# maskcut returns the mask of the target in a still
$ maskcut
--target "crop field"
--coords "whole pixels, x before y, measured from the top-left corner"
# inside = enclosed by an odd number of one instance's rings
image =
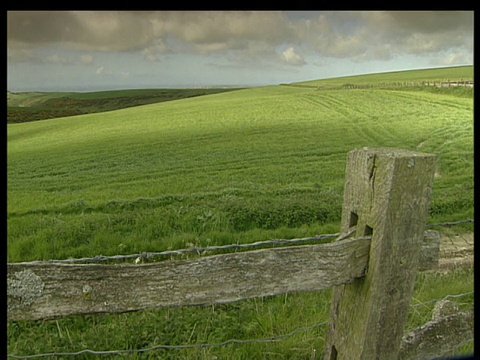
[[[429,223],[473,218],[473,89],[464,89],[460,94],[450,90],[398,89],[355,89],[321,90],[309,87],[268,86],[226,92],[91,114],[7,125],[7,261],[12,262],[126,254],[202,246],[252,242],[274,238],[291,238],[338,232],[342,206],[346,155],[351,149],[363,147],[394,147],[437,154],[438,158],[430,211]],[[157,344],[218,343],[231,339],[266,338],[328,320],[330,292],[293,294],[212,307],[173,308],[118,315],[74,316],[55,321],[8,322],[8,354],[30,354],[57,351],[77,351],[87,348],[100,350],[148,348]],[[307,359],[315,348],[319,357],[325,329],[316,329],[280,342],[180,350],[162,350],[131,355],[134,359],[173,358],[270,358]],[[452,293],[473,291],[473,272],[457,272],[445,276],[420,276],[415,297],[426,300]],[[473,67],[423,70],[423,74],[403,72],[403,79],[414,77],[451,78],[473,78]],[[375,74],[361,81],[386,81],[387,74]],[[463,227],[462,231],[472,231],[472,225]],[[431,308],[422,315],[425,322]],[[473,295],[464,306],[472,305]],[[351,78],[334,81],[352,82]]]

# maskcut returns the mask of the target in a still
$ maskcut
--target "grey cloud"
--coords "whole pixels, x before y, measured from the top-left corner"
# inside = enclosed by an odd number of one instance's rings
[[[151,30],[152,25],[138,13],[134,12],[88,11],[12,11],[7,13],[7,39],[11,47],[21,44],[27,44],[31,46],[36,46],[48,43],[61,42],[73,48],[106,51],[122,51],[140,48],[149,42],[154,34]]]
[[[305,39],[313,45],[316,51],[322,55],[330,57],[347,58],[360,61],[369,60],[387,60],[399,54],[413,54],[422,55],[454,48],[463,48],[471,49],[473,41],[473,17],[472,12],[326,12],[321,14],[316,18],[307,20],[303,24],[303,32]]]
[[[160,60],[164,54],[183,51],[202,53],[227,53],[227,58],[237,61],[259,58],[269,61],[279,60],[276,49],[279,45],[298,49],[302,48],[305,56],[312,53],[326,57],[347,58],[359,61],[374,60],[387,60],[399,54],[429,54],[440,51],[473,52],[473,12],[442,11],[424,12],[349,12],[345,11],[329,12],[292,12],[270,11],[251,12],[229,11],[72,11],[9,11],[7,15],[7,39],[9,58],[25,60],[34,55],[31,49],[48,43],[59,42],[66,46],[83,51],[136,51],[149,60]],[[301,64],[303,60],[290,53],[279,58],[292,63]]]
[[[170,25],[168,28],[180,38],[187,42],[196,44],[221,43],[225,43],[227,47],[234,47],[238,44],[243,45],[250,41],[257,41],[262,40],[268,43],[280,43],[295,36],[294,30],[288,26],[288,21],[284,14],[277,12],[225,12],[215,11],[213,12],[182,12],[172,14],[168,21]]]
[[[411,32],[420,32],[425,34],[429,34],[437,32],[443,33],[444,32],[455,31],[459,29],[473,30],[473,12],[459,11],[395,11],[388,13],[389,18],[394,22],[395,27],[407,29]]]
[[[126,52],[136,51],[145,59],[151,61],[160,61],[165,54],[184,52],[194,52],[203,54],[224,52],[233,61],[250,61],[255,58],[270,61],[277,58],[275,47],[286,42],[295,42],[298,37],[295,28],[283,12],[275,11],[250,12],[238,11],[99,11],[95,12],[85,11],[64,12],[40,11],[42,12],[8,12],[8,48],[12,49],[10,59],[17,60],[16,55],[22,54],[14,49],[25,48],[33,49],[48,43],[59,43],[66,47],[83,51]]]
[[[69,41],[74,34],[81,29],[80,24],[76,22],[76,17],[72,14],[68,12],[44,11],[11,11],[7,13],[7,37],[9,41],[22,43],[39,44],[55,41]]]
[[[225,44],[224,49],[243,45],[245,41],[263,39],[267,42],[280,42],[284,40],[286,35],[293,36],[293,30],[285,26],[285,16],[278,12],[228,12],[212,11],[172,12],[94,11],[75,11],[71,12],[59,11],[12,11],[7,14],[8,25],[7,30],[8,41],[26,43],[33,45],[51,42],[63,42],[82,48],[106,51],[122,51],[134,50],[150,46],[160,38],[170,35],[180,40],[200,47],[211,44]],[[213,47],[222,48],[218,45]]]

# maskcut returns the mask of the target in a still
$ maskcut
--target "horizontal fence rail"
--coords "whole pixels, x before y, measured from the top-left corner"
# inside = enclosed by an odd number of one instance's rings
[[[367,262],[371,236],[347,240],[353,232],[337,238],[342,241],[327,244],[295,246],[216,255],[189,260],[166,261],[146,264],[117,264],[113,265],[91,264],[72,264],[76,262],[84,262],[153,257],[140,254],[121,256],[13,263],[7,265],[8,320],[25,320],[53,318],[73,314],[102,313],[120,313],[158,307],[224,303],[256,297],[301,291],[319,290],[350,281],[362,275]],[[432,269],[438,262],[440,236],[438,231],[425,231],[421,253],[420,271]],[[340,234],[327,234],[314,237],[286,240],[277,239],[244,245],[248,248],[269,245],[288,245],[315,240],[323,240]],[[187,249],[154,254],[158,256],[242,248],[241,244]]]
[[[190,260],[169,261],[147,264],[132,265],[70,264],[8,264],[8,320],[27,320],[51,318],[73,314],[101,313],[106,312],[113,313],[133,311],[155,307],[225,303],[255,297],[283,294],[292,292],[320,290],[351,281],[355,278],[363,276],[368,259],[370,239],[366,237],[327,244],[296,246],[217,255]]]

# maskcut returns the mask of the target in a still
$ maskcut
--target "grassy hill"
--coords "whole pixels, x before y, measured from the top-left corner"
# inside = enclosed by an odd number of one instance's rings
[[[274,238],[290,238],[337,232],[340,220],[347,152],[358,147],[395,147],[437,154],[438,158],[429,222],[461,220],[473,215],[473,89],[461,93],[426,91],[422,89],[320,89],[316,87],[266,86],[98,113],[7,125],[7,262],[125,254],[199,246],[245,243]],[[9,353],[51,352],[52,347],[77,351],[81,348],[111,349],[120,348],[144,348],[158,343],[219,342],[233,338],[267,337],[328,319],[328,291],[326,295],[300,294],[271,299],[262,299],[211,308],[155,310],[118,316],[73,317],[57,322],[9,324]],[[323,330],[319,329],[281,344],[243,346],[239,353],[234,345],[225,348],[182,353],[186,357],[258,358],[267,352],[284,354],[288,358],[309,358],[313,346],[320,350]],[[440,297],[447,285],[432,285],[440,279],[425,278],[421,286],[433,290],[416,294],[417,298]],[[361,76],[361,81],[372,83],[393,78],[420,78],[419,72]],[[472,284],[470,274],[456,274],[456,290],[466,292]],[[463,76],[454,67],[450,76],[447,69],[437,69],[437,77]],[[168,359],[178,353],[161,352]],[[339,84],[353,79],[331,79]],[[461,70],[471,75],[472,66]]]
[[[341,77],[323,79],[308,81],[293,83],[295,85],[322,86],[341,86],[345,84],[363,85],[376,84],[414,83],[421,82],[465,81],[472,80],[474,77],[473,66],[460,66],[456,67],[437,68],[399,71],[368,74],[357,75]]]
[[[78,93],[74,92],[23,92],[17,93],[11,92],[7,92],[7,123],[15,123],[32,121],[77,115],[82,114],[108,111],[154,103],[168,101],[229,91],[237,90],[232,88],[197,88],[193,89],[141,89],[106,91]]]
[[[9,261],[117,253],[120,238],[126,252],[150,251],[197,242],[211,241],[254,240],[249,231],[265,238],[284,228],[313,232],[328,224],[337,224],[340,217],[346,154],[349,150],[359,147],[396,147],[435,153],[439,156],[437,173],[430,214],[437,220],[471,216],[473,209],[473,90],[470,97],[406,90],[362,89],[325,91],[309,88],[270,86],[154,104],[114,111],[19,124],[8,125],[8,177]],[[34,221],[41,216],[44,222]]]

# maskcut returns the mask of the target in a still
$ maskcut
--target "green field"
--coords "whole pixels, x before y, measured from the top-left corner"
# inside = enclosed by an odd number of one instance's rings
[[[196,97],[92,114],[7,125],[7,261],[11,262],[136,253],[200,246],[253,242],[273,238],[301,237],[339,231],[347,151],[361,147],[395,147],[437,154],[438,159],[431,204],[429,223],[473,218],[473,89],[464,89],[460,92],[449,89],[342,89],[322,90],[316,87],[268,86]],[[159,344],[206,343],[220,342],[233,338],[262,338],[290,332],[295,329],[328,320],[329,292],[318,294],[300,294],[242,302],[224,306],[157,310],[117,316],[77,316],[51,322],[9,322],[8,353],[20,354],[56,351],[77,351],[84,348],[107,349],[141,349]],[[319,329],[278,343],[237,346],[186,351],[163,351],[164,358],[258,358],[269,352],[264,358],[309,358],[314,347],[320,352]],[[472,78],[473,67],[460,67],[407,72],[364,76],[361,80],[369,83],[426,77],[439,79]],[[447,281],[440,288],[446,292],[438,297],[473,290],[471,275],[453,276],[464,279],[454,289]],[[340,83],[352,82],[352,78],[334,80]],[[421,280],[435,283],[435,276]],[[424,292],[416,296],[429,298]],[[114,328],[115,336],[108,340]],[[147,353],[137,358],[149,358]]]
[[[458,67],[454,67],[431,69],[423,69],[403,71],[390,72],[359,75],[331,78],[294,83],[297,85],[322,86],[340,86],[346,84],[364,85],[375,84],[391,84],[398,83],[433,82],[456,81],[464,81],[473,80],[474,76],[473,70],[473,66],[462,66]]]
[[[175,100],[192,97],[219,93],[234,90],[231,88],[197,88],[193,89],[139,89],[104,91],[79,93],[79,92],[7,92],[7,123],[17,123],[84,114],[115,110],[130,107]]]

